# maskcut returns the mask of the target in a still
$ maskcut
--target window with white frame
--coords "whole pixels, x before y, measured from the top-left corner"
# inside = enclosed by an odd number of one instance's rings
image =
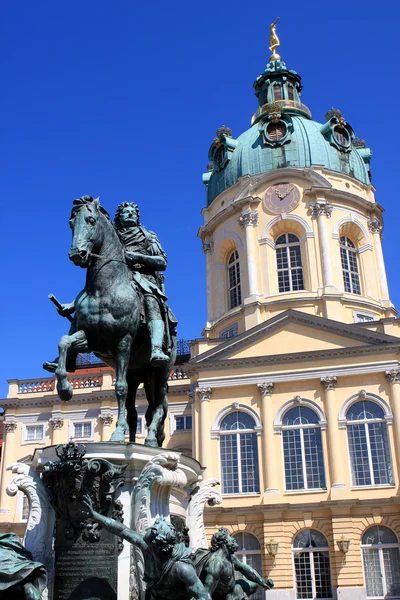
[[[25,428],[25,442],[43,441],[44,435],[44,425],[42,424],[39,425],[37,424],[33,425],[26,425]]]
[[[282,420],[282,430],[285,476],[285,487],[286,491],[326,488],[321,429],[319,418],[315,411],[305,406],[295,406],[285,413]]]
[[[73,425],[73,438],[90,438],[92,435],[92,423],[90,422],[74,422]]]
[[[292,550],[295,570],[296,586],[296,596],[298,600],[319,600],[332,598],[331,574],[329,548],[328,542],[324,535],[318,531],[313,529],[306,529],[297,534],[294,540]]]
[[[367,597],[372,598],[400,598],[400,546],[397,538],[394,532],[387,527],[380,525],[374,525],[366,530],[363,535],[361,544]]]
[[[178,415],[180,416],[175,416],[175,431],[179,432],[190,431],[192,430],[192,416],[190,415]]]
[[[220,425],[220,453],[222,488],[222,493],[227,494],[254,493],[259,493],[260,489],[259,482],[258,454],[257,445],[257,436],[255,430],[256,423],[250,415],[242,411],[235,411],[227,415],[222,421]]]
[[[378,319],[377,318],[374,314],[370,313],[361,312],[355,311],[353,311],[354,323],[372,322]]]
[[[304,281],[302,263],[300,241],[298,237],[291,233],[286,233],[281,235],[277,238],[275,243],[278,279],[278,287],[280,292],[304,290]]]
[[[347,236],[340,236],[340,249],[342,269],[344,284],[344,288],[345,292],[357,294],[361,294],[361,290],[357,251],[355,245]]]
[[[235,554],[238,559],[243,563],[248,565],[258,572],[262,577],[262,565],[261,546],[259,540],[253,535],[246,532],[236,534],[233,536],[238,545],[238,549]],[[258,587],[256,591],[252,596],[252,600],[263,600],[265,597],[265,592],[262,588]],[[243,579],[243,574],[236,570],[235,575],[235,579]]]
[[[346,414],[348,441],[353,486],[389,485],[394,483],[391,456],[387,426],[383,409],[375,402],[368,400],[362,400],[356,402],[349,407]]]
[[[138,417],[137,420],[136,429],[136,433],[137,435],[141,435],[143,432],[143,417]]]
[[[239,255],[236,249],[230,256],[228,260],[228,279],[229,301],[229,307],[230,309],[240,305],[242,303],[241,292],[241,283],[240,272]]]
[[[235,323],[223,329],[220,333],[220,338],[229,338],[237,336],[238,332],[238,325],[239,324]]]

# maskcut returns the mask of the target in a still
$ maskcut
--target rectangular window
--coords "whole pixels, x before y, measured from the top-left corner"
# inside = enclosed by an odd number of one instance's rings
[[[273,87],[274,95],[274,99],[277,100],[283,99],[282,98],[282,89],[280,85],[276,85],[274,86]]]
[[[220,338],[224,338],[224,339],[237,336],[238,332],[238,325],[239,324],[235,323],[227,327],[220,332]]]
[[[293,87],[289,86],[288,87],[287,89],[288,93],[288,98],[289,100],[293,100],[294,98],[294,94]]]
[[[364,313],[354,313],[354,321],[357,323],[368,322],[372,322],[376,320],[376,319],[375,315]]]
[[[136,434],[142,434],[143,426],[143,420],[142,418],[138,418],[137,423],[136,430]]]
[[[191,431],[192,429],[192,416],[176,416],[175,419],[175,426],[176,431]]]
[[[35,441],[42,440],[44,436],[44,426],[42,425],[27,425],[26,428],[26,441]]]
[[[92,433],[92,425],[89,421],[85,423],[75,423],[73,424],[74,430],[74,438],[90,438]]]

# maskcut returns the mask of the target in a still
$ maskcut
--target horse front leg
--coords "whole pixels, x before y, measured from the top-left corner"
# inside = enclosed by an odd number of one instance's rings
[[[128,388],[127,379],[127,374],[130,356],[132,341],[131,335],[126,335],[118,345],[116,357],[116,374],[115,393],[118,404],[118,415],[116,427],[109,441],[125,442],[125,434],[128,429],[128,425],[125,414],[126,408],[126,401]]]
[[[70,349],[77,353],[80,352],[88,352],[89,350],[86,334],[82,329],[71,335],[64,335],[61,339],[58,346],[59,352],[59,358],[57,368],[55,372],[57,381],[57,391],[61,400],[68,401],[72,398],[73,389],[67,378],[67,372],[66,368],[67,354]]]

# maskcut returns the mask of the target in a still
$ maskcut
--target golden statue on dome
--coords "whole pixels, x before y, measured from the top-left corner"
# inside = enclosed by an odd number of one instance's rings
[[[280,46],[280,41],[276,32],[276,28],[279,17],[277,17],[275,21],[270,25],[270,46],[269,48],[272,54],[271,53],[270,61],[273,61],[280,60],[280,55],[275,52],[276,48]]]

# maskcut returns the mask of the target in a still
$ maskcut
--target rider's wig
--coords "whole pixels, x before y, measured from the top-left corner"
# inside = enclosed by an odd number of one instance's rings
[[[136,212],[138,220],[138,224],[140,224],[140,212],[137,204],[130,202],[125,201],[127,202],[122,202],[117,208],[114,220],[115,225],[117,229],[121,229],[120,215],[123,209],[129,206],[130,207],[134,208]]]

